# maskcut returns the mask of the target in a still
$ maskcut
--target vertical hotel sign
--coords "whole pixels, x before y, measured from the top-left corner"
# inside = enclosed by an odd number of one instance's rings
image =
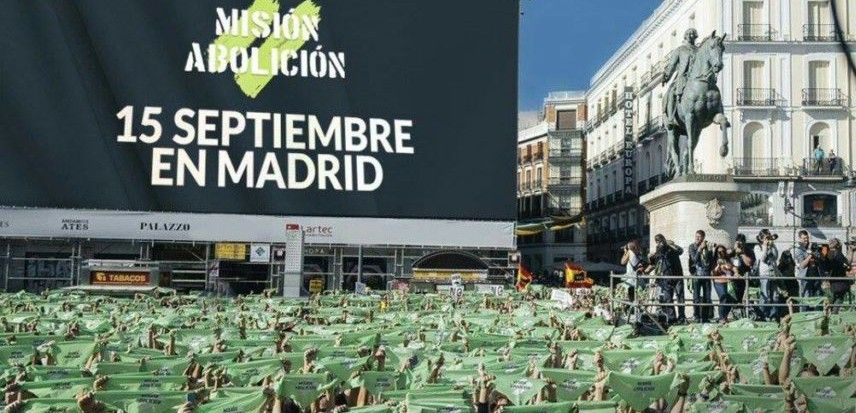
[[[634,169],[633,171],[634,161],[635,142],[634,125],[634,114],[633,107],[634,93],[631,87],[624,87],[622,107],[624,116],[624,137],[623,166],[624,188],[623,192],[624,196],[631,196],[635,194]]]

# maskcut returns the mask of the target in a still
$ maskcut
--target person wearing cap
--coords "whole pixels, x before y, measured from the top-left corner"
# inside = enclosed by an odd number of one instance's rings
[[[775,304],[777,301],[777,280],[770,278],[778,276],[777,266],[779,255],[774,242],[778,237],[765,228],[761,230],[756,238],[758,245],[755,246],[754,250],[756,258],[756,267],[760,283],[761,304]],[[762,317],[766,319],[771,319],[775,318],[778,312],[775,306],[764,307],[761,310]]]

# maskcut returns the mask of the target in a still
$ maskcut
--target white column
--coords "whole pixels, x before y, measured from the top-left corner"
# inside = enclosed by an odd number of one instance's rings
[[[774,27],[773,30],[778,30],[781,34],[781,40],[789,41],[791,37],[791,26],[790,22],[791,16],[791,11],[790,4],[792,0],[778,0],[780,3],[780,15],[781,19],[779,27]]]
[[[737,32],[732,33],[733,29],[735,32],[737,28],[737,26],[732,24],[733,20],[732,18],[733,10],[733,0],[724,0],[722,3],[722,14],[718,26],[718,33],[729,33],[732,40],[737,37]]]

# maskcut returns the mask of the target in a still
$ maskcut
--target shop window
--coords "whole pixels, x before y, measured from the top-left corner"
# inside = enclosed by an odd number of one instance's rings
[[[803,196],[803,227],[813,227],[838,226],[837,205],[837,196],[829,194],[812,194]]]
[[[771,209],[770,194],[761,192],[746,194],[741,201],[740,225],[765,227],[771,225],[770,211]]]

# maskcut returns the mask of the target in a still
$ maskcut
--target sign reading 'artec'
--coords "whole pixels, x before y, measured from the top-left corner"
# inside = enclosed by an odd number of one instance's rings
[[[125,285],[144,286],[149,285],[150,279],[150,273],[146,271],[93,271],[90,276],[90,283],[93,285]]]

